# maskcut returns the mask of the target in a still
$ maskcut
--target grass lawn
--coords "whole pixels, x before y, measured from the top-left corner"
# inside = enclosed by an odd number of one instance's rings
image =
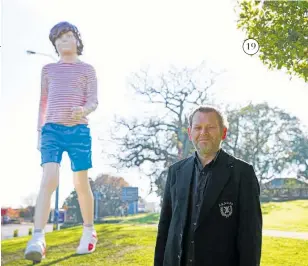
[[[294,201],[271,203],[266,203],[262,204],[262,208],[264,224],[264,229],[272,229],[286,231],[304,232],[308,232],[308,200],[297,200],[299,201]],[[158,223],[159,218],[159,214],[140,214],[140,215],[124,217],[125,218],[113,217],[109,217],[104,220],[121,219],[121,223],[148,224],[154,223]]]
[[[116,266],[152,266],[157,227],[150,225],[146,225],[114,224],[102,224],[96,226],[99,239],[96,252],[91,255],[78,256],[74,255],[75,249],[77,247],[81,231],[81,227],[70,228],[46,234],[46,238],[48,246],[47,251],[47,258],[39,265],[86,265],[93,266],[97,265]],[[300,240],[277,238],[263,237],[263,244],[262,266],[308,266],[308,259],[307,255],[308,247],[308,241]],[[23,260],[23,254],[28,237],[23,237],[14,239],[2,241],[2,265],[32,265],[32,262]]]
[[[262,204],[262,208],[264,224],[264,229],[272,229],[285,231],[289,231],[308,232],[308,200],[299,200],[297,201],[266,203]]]
[[[117,220],[121,220],[120,224],[121,223],[140,224],[157,224],[159,220],[159,214],[157,213],[152,213],[148,214],[146,213],[144,214],[139,214],[131,216],[123,217],[112,217],[114,216],[104,218],[105,221]]]

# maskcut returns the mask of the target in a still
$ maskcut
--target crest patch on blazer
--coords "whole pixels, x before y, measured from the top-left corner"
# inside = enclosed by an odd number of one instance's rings
[[[232,215],[233,209],[233,203],[231,202],[224,202],[219,204],[220,210],[220,212],[223,217],[228,218]]]

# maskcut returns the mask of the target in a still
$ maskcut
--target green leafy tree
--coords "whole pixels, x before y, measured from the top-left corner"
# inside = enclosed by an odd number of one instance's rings
[[[95,181],[95,189],[100,192],[102,196],[98,206],[99,212],[99,217],[118,215],[119,213],[119,206],[123,205],[121,197],[122,195],[122,188],[130,185],[121,177],[116,177],[109,175],[104,174],[100,174]]]
[[[249,105],[243,108],[232,110],[228,112],[228,118],[230,125],[228,137],[224,143],[224,148],[233,155],[242,159],[250,163],[254,166],[257,175],[260,180],[266,180],[279,175],[284,171],[291,172],[296,172],[298,177],[304,177],[308,178],[307,171],[308,173],[308,159],[307,154],[308,140],[307,135],[303,130],[299,119],[276,107],[270,107],[267,103],[255,105]]]
[[[252,38],[258,41],[260,48],[259,52],[261,61],[270,69],[279,69],[286,68],[289,74],[297,76],[307,81],[308,77],[308,37],[307,33],[308,25],[308,1],[290,1],[286,0],[274,1],[264,1],[244,0],[239,2],[238,18],[238,28],[243,29],[248,38]]]
[[[297,168],[297,177],[300,178],[304,178],[308,180],[308,134],[301,134],[293,143],[294,148],[292,153],[293,163]]]
[[[118,209],[122,204],[121,195],[122,191],[122,187],[129,186],[129,185],[123,178],[110,176],[110,175],[101,174],[93,181],[90,177],[90,183],[91,189],[93,193],[97,191],[101,193],[101,198],[98,202],[99,217],[105,216],[116,215],[118,211]],[[66,199],[63,205],[63,208],[67,209],[69,216],[74,216],[77,223],[81,223],[83,221],[79,204],[76,189],[70,193],[70,194]],[[94,202],[94,210],[95,206],[96,202]]]

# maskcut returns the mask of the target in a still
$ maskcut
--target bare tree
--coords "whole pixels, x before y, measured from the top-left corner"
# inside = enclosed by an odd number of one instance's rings
[[[195,69],[171,69],[168,73],[155,77],[149,76],[147,71],[136,74],[132,77],[130,84],[134,91],[150,105],[154,105],[155,109],[151,115],[142,119],[115,118],[116,125],[111,131],[112,140],[117,144],[118,151],[110,156],[115,159],[114,167],[119,169],[137,167],[150,178],[152,190],[155,184],[157,188],[157,194],[161,196],[165,185],[167,170],[169,166],[179,160],[187,157],[193,150],[187,134],[188,122],[187,114],[191,108],[201,104],[213,104],[211,89],[215,83],[218,74],[208,70],[202,66]],[[308,171],[307,150],[307,135],[300,129],[301,125],[299,120],[295,117],[278,108],[271,107],[265,104],[251,105],[238,109],[230,108],[227,112],[230,127],[227,139],[223,145],[224,149],[237,157],[251,163],[254,167],[260,180],[265,180],[292,170],[296,172],[298,176],[307,176]]]
[[[32,193],[25,197],[24,197],[23,201],[23,205],[25,205],[25,209],[23,214],[24,216],[25,217],[33,219],[34,214],[35,210],[36,201],[37,197],[37,195],[36,193]]]
[[[28,195],[29,196],[24,197],[23,202],[26,208],[27,207],[34,207],[36,203],[37,195],[36,193],[32,193]]]
[[[201,64],[200,66],[194,69],[185,68],[181,69],[172,68],[166,73],[151,78],[146,70],[133,75],[130,81],[131,88],[143,99],[151,105],[155,105],[155,111],[152,115],[141,120],[134,119],[130,120],[122,118],[115,118],[116,125],[111,132],[112,140],[117,143],[118,152],[110,156],[116,159],[115,167],[120,168],[125,168],[138,167],[151,179],[151,192],[155,183],[158,195],[162,195],[165,184],[167,168],[173,163],[188,156],[192,150],[192,147],[187,134],[188,120],[187,116],[189,109],[195,106],[207,103],[211,103],[210,93],[209,89],[213,86],[217,77],[222,72],[216,73],[208,69],[205,64]]]

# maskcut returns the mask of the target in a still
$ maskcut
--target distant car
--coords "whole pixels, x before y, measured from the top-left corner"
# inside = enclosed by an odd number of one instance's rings
[[[138,213],[145,213],[145,211],[146,213],[145,208],[138,208]]]
[[[11,218],[8,216],[4,216],[3,219],[3,224],[19,224],[21,223],[19,219]]]
[[[3,215],[3,224],[8,224],[10,221],[10,217],[5,215],[4,217]]]
[[[138,213],[145,213],[145,204],[138,204]]]
[[[19,219],[10,218],[10,222],[8,223],[13,224],[20,224],[21,223]]]

